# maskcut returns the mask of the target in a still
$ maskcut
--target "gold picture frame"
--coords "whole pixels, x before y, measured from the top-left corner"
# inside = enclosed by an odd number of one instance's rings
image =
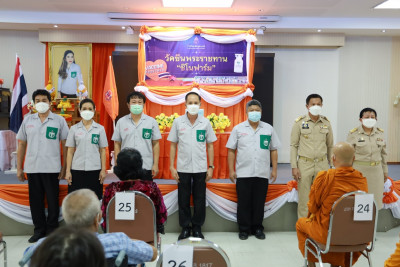
[[[64,55],[69,49],[73,54],[74,62],[78,67],[74,66],[75,70],[80,68],[81,74],[81,80],[85,86],[87,90],[89,99],[92,97],[92,44],[80,43],[48,43],[49,67],[49,78],[56,91],[56,96],[59,96],[58,91],[60,87],[59,83],[60,79],[59,71],[62,66],[62,62],[64,61]],[[69,79],[76,78],[77,89],[80,83],[79,74],[75,71],[70,74]],[[67,80],[61,78],[62,83]],[[73,90],[70,86],[71,93]]]

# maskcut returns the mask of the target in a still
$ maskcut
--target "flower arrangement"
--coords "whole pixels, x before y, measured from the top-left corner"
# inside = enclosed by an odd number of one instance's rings
[[[167,116],[163,113],[160,114],[155,117],[155,118],[159,126],[160,131],[161,133],[165,132],[168,128],[171,128],[174,120],[180,116],[176,113],[173,114],[169,116]]]
[[[206,117],[209,119],[215,133],[218,129],[222,134],[224,132],[226,128],[228,128],[231,124],[231,122],[227,116],[222,113],[221,113],[218,115],[214,114],[216,113],[212,113]]]

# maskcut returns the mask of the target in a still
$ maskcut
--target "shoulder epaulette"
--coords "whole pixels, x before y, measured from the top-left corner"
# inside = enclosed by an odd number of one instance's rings
[[[385,131],[381,128],[377,128],[377,130],[378,130],[382,132],[383,132]]]
[[[295,121],[296,122],[300,121],[301,119],[305,118],[305,115],[301,115],[303,116],[299,116]]]
[[[329,122],[330,122],[328,118],[326,116],[322,116],[321,114],[321,117]]]
[[[351,131],[350,129],[350,133],[353,133],[357,131],[358,127],[353,128]]]

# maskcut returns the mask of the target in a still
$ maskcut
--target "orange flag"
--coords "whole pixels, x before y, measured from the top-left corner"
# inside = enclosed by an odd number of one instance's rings
[[[110,56],[107,73],[103,91],[103,102],[106,110],[109,115],[112,119],[114,121],[118,115],[119,111],[119,106],[118,97],[115,79],[113,65],[111,60],[111,56]]]

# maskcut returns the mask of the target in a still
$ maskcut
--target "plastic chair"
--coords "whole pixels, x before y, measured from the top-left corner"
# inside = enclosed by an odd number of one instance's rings
[[[308,262],[307,257],[308,252],[312,253],[318,260],[320,267],[323,267],[321,255],[330,252],[350,252],[350,266],[352,266],[353,252],[361,252],[368,260],[369,266],[371,266],[371,257],[370,253],[373,249],[375,238],[377,224],[376,211],[376,204],[374,200],[373,205],[373,215],[371,221],[353,221],[354,209],[355,195],[360,194],[367,194],[363,191],[353,191],[355,192],[346,193],[333,204],[330,216],[330,220],[327,239],[324,245],[310,238],[307,238],[305,244],[305,265],[306,267]]]
[[[153,201],[149,197],[143,193],[138,191],[124,191],[127,192],[135,192],[135,220],[115,220],[115,196],[111,199],[107,206],[106,223],[107,223],[106,230],[107,233],[118,232],[122,232],[132,239],[140,240],[145,242],[156,247],[158,252],[158,257],[159,257],[161,245],[161,236],[157,233],[156,218],[156,213]]]
[[[225,252],[221,247],[214,243],[210,241],[201,238],[189,237],[189,238],[177,241],[173,244],[178,245],[186,245],[193,246],[193,266],[202,266],[206,263],[211,264],[206,266],[229,267],[231,266],[229,258]],[[161,267],[163,258],[162,253],[157,262],[157,267]]]
[[[3,236],[1,232],[0,233],[0,244],[1,246],[0,250],[0,254],[3,253],[4,253],[4,267],[7,267],[7,247],[6,243],[3,239]]]

